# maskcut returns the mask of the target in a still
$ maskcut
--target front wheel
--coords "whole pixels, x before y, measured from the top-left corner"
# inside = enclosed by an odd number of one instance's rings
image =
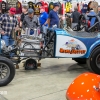
[[[100,48],[98,48],[92,53],[91,57],[87,60],[88,67],[91,69],[93,69],[91,70],[97,74],[100,74]]]
[[[15,75],[15,68],[12,62],[12,61],[7,58],[0,56],[0,86],[5,86],[10,83],[13,79]]]

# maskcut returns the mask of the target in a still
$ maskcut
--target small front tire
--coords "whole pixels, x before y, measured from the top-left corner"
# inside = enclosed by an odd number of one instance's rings
[[[15,75],[15,68],[13,62],[9,59],[5,57],[0,56],[0,86],[5,86],[10,83],[13,79]]]

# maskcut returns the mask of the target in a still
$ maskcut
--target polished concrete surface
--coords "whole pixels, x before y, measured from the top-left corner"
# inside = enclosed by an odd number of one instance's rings
[[[7,91],[7,94],[4,94],[2,95],[3,97],[0,96],[1,97],[0,100],[66,100],[65,95],[67,89],[70,84],[73,80],[76,77],[82,73],[87,72],[89,71],[87,67],[87,65],[80,65],[78,64],[74,61],[70,59],[61,58],[59,59],[45,59],[41,60],[42,66],[36,70],[29,71],[25,71],[21,64],[19,69],[16,70],[16,75],[12,82],[7,86],[3,87],[0,87],[0,91]]]

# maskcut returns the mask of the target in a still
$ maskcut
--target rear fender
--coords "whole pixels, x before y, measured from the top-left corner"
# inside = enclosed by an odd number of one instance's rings
[[[94,51],[99,48],[100,48],[100,40],[98,41],[97,41],[93,44],[91,46],[88,51],[87,56],[88,59]]]

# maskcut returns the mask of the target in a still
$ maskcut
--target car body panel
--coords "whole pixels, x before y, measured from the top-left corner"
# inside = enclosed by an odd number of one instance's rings
[[[80,36],[80,33],[79,36],[77,35],[79,34],[75,35],[73,35],[74,31],[73,32],[69,32],[61,29],[54,29],[55,33],[56,33],[55,48],[55,53],[54,54],[55,58],[58,57],[59,58],[60,57],[64,58],[62,57],[69,58],[89,58],[91,54],[91,53],[94,49],[95,48],[100,45],[100,33],[99,32],[97,33],[98,32],[94,33],[88,33],[88,38],[87,36],[86,38],[85,33],[87,34],[86,32],[81,32],[81,34],[84,34],[83,36]],[[60,47],[58,49],[58,46],[61,46],[63,47],[62,45],[63,45],[67,42],[71,40],[73,40],[73,39],[77,41],[77,45],[84,45],[84,48],[82,48],[86,50],[86,53],[84,55],[70,54],[70,55],[69,57],[68,53],[62,54],[58,53],[60,49]],[[66,47],[64,45],[64,49],[65,48],[68,48]],[[69,33],[73,33],[72,35]],[[77,33],[79,32],[75,32],[76,33]],[[94,36],[91,36],[92,35]],[[59,38],[60,37],[62,38]]]
[[[87,72],[88,73],[84,73],[78,76],[71,84],[68,89],[66,93],[66,98],[68,98],[68,100],[100,100],[100,79],[100,75],[95,74]],[[95,87],[99,88],[99,90],[98,91],[93,88]]]

